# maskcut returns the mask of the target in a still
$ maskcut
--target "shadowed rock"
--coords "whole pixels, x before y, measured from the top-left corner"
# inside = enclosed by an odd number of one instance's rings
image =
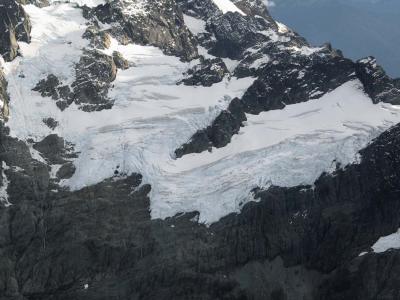
[[[97,50],[86,50],[83,54],[76,68],[76,79],[71,86],[73,90],[73,98],[75,103],[81,106],[81,109],[85,111],[93,111],[97,110],[108,109],[112,107],[113,103],[107,96],[111,82],[115,80],[117,71],[116,65],[112,57],[104,54]]]
[[[113,57],[114,62],[117,68],[124,70],[128,69],[130,65],[129,66],[129,61],[125,59],[121,53],[117,51],[114,51],[112,55]]]
[[[13,0],[3,0],[0,4],[0,53],[6,61],[10,61],[14,59],[18,54],[18,41],[21,41],[29,43],[30,39],[31,24],[28,16],[25,12],[22,6]]]
[[[393,104],[398,105],[400,104],[400,85],[399,81],[391,79],[386,73],[381,66],[378,65],[375,58],[371,57],[367,57],[367,58],[357,61],[356,65],[356,69],[357,75],[360,80],[363,84],[365,88],[366,93],[374,100],[374,103],[385,102]]]
[[[225,75],[230,74],[224,62],[220,58],[210,59],[204,59],[201,55],[200,60],[200,64],[195,66],[191,69],[186,72],[185,77],[182,81],[185,85],[194,86],[207,86],[207,87],[211,86],[215,83],[221,82],[225,76]]]
[[[90,46],[96,48],[102,49],[106,49],[110,47],[111,43],[111,37],[109,33],[103,30],[101,30],[96,26],[88,26],[86,30],[83,35],[83,38],[90,40]]]
[[[156,3],[148,0],[141,2],[141,9],[136,9],[135,4],[127,2],[114,0],[91,9],[87,8],[84,9],[84,16],[94,21],[97,19],[103,23],[111,24],[110,34],[117,39],[120,43],[125,44],[131,42],[143,45],[152,45],[158,47],[163,50],[165,54],[178,56],[183,60],[188,61],[198,56],[196,42],[188,29],[184,25],[183,14],[173,0],[163,0]]]
[[[3,70],[1,68],[0,71],[0,102],[2,106],[0,112],[0,119],[7,120],[9,115],[9,109],[8,105],[9,101],[9,97],[7,92],[7,88],[8,84],[4,76]]]
[[[108,96],[108,91],[117,74],[117,66],[113,57],[107,55],[97,50],[84,50],[79,62],[76,66],[76,78],[70,87],[62,83],[55,75],[51,74],[45,79],[40,80],[33,90],[40,92],[43,97],[50,97],[55,100],[57,105],[62,111],[74,102],[81,109],[88,112],[112,108],[113,102]],[[123,61],[117,61],[119,65]]]

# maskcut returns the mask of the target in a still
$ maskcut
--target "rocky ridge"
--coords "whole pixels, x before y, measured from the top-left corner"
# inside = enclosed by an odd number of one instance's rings
[[[213,33],[213,44],[209,52],[218,56],[240,59],[239,65],[235,68],[234,73],[237,77],[257,76],[257,79],[241,99],[239,113],[236,104],[234,112],[230,107],[218,116],[211,125],[204,129],[198,131],[190,140],[175,151],[177,158],[190,153],[200,153],[213,147],[219,148],[227,145],[233,135],[238,133],[245,120],[245,114],[254,114],[275,109],[281,109],[287,105],[298,103],[322,96],[348,81],[354,79],[359,79],[363,84],[366,91],[374,101],[374,103],[383,102],[398,104],[399,90],[397,81],[388,77],[383,69],[377,65],[374,58],[367,58],[356,63],[344,57],[340,51],[332,48],[329,43],[318,49],[312,49],[303,38],[284,26],[273,21],[266,10],[259,10],[259,2],[245,5],[246,1],[238,1],[251,16],[245,16],[229,13],[209,19],[208,30]]]
[[[13,0],[6,0],[1,2],[0,16],[0,20],[2,20],[0,35],[0,54],[6,61],[10,61],[14,59],[18,54],[18,41],[21,41],[29,43],[30,39],[31,24],[30,23],[29,18],[20,4]]]

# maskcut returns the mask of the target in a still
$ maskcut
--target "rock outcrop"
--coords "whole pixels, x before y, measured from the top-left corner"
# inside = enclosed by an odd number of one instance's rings
[[[192,68],[185,74],[185,78],[181,81],[186,85],[194,85],[205,86],[209,87],[215,83],[221,82],[225,76],[225,75],[230,74],[224,62],[220,58],[210,59],[204,59],[202,55],[200,58],[200,63]]]
[[[0,70],[0,119],[6,120],[8,118],[9,114],[9,109],[8,105],[9,101],[9,97],[7,91],[7,85],[8,85],[3,72],[1,68]]]
[[[107,24],[111,24],[110,34],[123,44],[130,42],[146,45],[152,45],[161,48],[166,54],[178,56],[183,60],[190,60],[194,58],[198,55],[195,40],[189,31],[184,25],[182,13],[176,4],[174,0],[166,0],[158,1],[156,5],[151,1],[147,0],[143,1],[121,1],[115,0],[91,9],[85,9],[84,14],[87,18],[94,21],[98,20]]]
[[[117,74],[117,67],[116,63],[122,68],[126,68],[127,66],[120,56],[114,54],[114,58],[103,53],[98,50],[92,49],[84,51],[79,62],[76,66],[76,77],[71,86],[65,85],[53,74],[48,75],[48,77],[40,81],[33,90],[40,92],[43,97],[50,97],[55,100],[58,107],[63,110],[73,103],[77,104],[79,108],[85,111],[97,111],[105,109],[110,109],[114,103],[108,96],[108,91]]]
[[[30,39],[31,24],[28,16],[25,12],[22,6],[13,0],[3,0],[0,6],[0,53],[6,61],[10,61],[14,59],[18,54],[18,41],[21,41],[29,43]]]
[[[39,7],[45,7],[50,5],[49,1],[47,0],[18,0],[16,1],[23,5],[31,4],[35,5]]]
[[[111,108],[113,103],[107,96],[111,82],[115,80],[117,72],[117,67],[112,57],[104,54],[96,50],[89,50],[84,52],[76,68],[76,79],[71,86],[73,90],[73,98],[75,103],[81,106],[84,111],[102,110],[103,109]]]
[[[361,80],[365,88],[365,90],[375,103],[381,102],[385,102],[400,105],[400,81],[391,79],[386,73],[381,66],[378,65],[375,58],[371,57],[367,57],[356,62],[356,70],[358,78]]]

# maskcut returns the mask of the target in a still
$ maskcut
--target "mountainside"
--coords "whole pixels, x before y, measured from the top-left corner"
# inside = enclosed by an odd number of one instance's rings
[[[400,78],[400,57],[398,49],[398,41],[400,37],[400,31],[396,29],[400,27],[400,1],[394,0],[275,0],[274,5],[271,9],[271,14],[278,20],[294,29],[305,37],[312,44],[324,43],[328,40],[343,50],[344,54],[350,58],[355,59],[368,55],[374,55],[389,75]]]
[[[274,299],[400,299],[400,110],[400,80],[389,77],[372,56],[353,62],[329,44],[313,47],[301,36],[272,18],[263,0],[70,0],[4,0],[0,6],[0,250],[0,299]]]

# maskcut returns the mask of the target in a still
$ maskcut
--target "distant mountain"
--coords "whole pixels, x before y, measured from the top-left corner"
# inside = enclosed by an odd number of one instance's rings
[[[331,41],[334,47],[342,49],[345,55],[353,59],[357,59],[369,55],[374,55],[389,74],[394,77],[400,77],[400,53],[399,49],[400,33],[400,1],[388,0],[352,0],[348,1],[338,0],[334,1],[320,0],[276,0],[274,6],[270,9],[273,16],[307,38],[310,43],[318,45],[327,41]]]

